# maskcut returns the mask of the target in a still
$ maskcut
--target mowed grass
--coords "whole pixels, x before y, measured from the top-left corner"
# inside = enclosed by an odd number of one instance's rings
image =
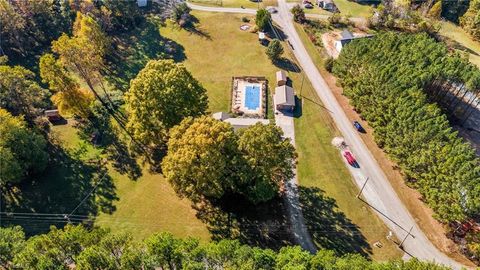
[[[142,239],[153,233],[165,231],[170,232],[179,237],[185,237],[189,236],[199,238],[205,241],[210,239],[210,235],[205,225],[195,217],[195,211],[191,208],[189,200],[184,199],[180,199],[175,193],[168,182],[159,174],[150,174],[146,168],[142,168],[142,176],[135,180],[131,180],[125,175],[121,174],[108,165],[108,174],[113,182],[115,195],[119,199],[113,202],[115,209],[112,214],[104,213],[100,213],[95,220],[95,225],[109,228],[113,231],[125,231],[130,233],[137,239]],[[56,134],[64,148],[68,151],[78,147],[79,144],[86,144],[88,155],[100,154],[99,150],[81,140],[77,133],[77,129],[71,125],[71,121],[66,125],[60,125],[52,127],[52,131]]]
[[[441,23],[440,34],[450,39],[454,43],[458,43],[454,46],[459,50],[468,52],[470,62],[480,67],[480,42],[475,41],[460,27],[450,22],[445,21]]]
[[[336,130],[330,118],[323,109],[307,79],[302,83],[303,74],[292,71],[288,73],[298,94],[304,95],[304,109],[301,116],[295,120],[295,124],[299,157],[298,170],[302,193],[310,196],[309,204],[320,206],[314,209],[305,209],[307,219],[312,231],[316,235],[315,240],[319,245],[339,251],[360,249],[364,248],[366,253],[372,252],[372,258],[384,260],[399,257],[400,253],[393,245],[384,241],[387,231],[386,226],[369,210],[362,205],[355,197],[358,189],[354,184],[338,152],[330,144],[331,139],[336,135]],[[206,88],[210,99],[210,108],[212,112],[229,110],[231,77],[245,75],[266,76],[269,80],[269,90],[274,88],[274,72],[279,69],[268,60],[265,54],[265,48],[258,43],[257,35],[239,30],[243,15],[211,13],[195,11],[191,13],[200,21],[196,29],[203,34],[196,34],[169,24],[160,30],[162,35],[182,45],[184,49],[185,59],[183,63]],[[381,241],[385,246],[380,249],[371,246],[375,241]],[[315,196],[322,192],[312,192],[313,187],[324,191],[323,196]],[[331,223],[344,227],[338,230],[330,226]],[[285,56],[293,61],[290,51],[286,51]],[[317,233],[327,227],[335,231],[328,231]],[[340,236],[334,232],[341,232],[343,240],[337,241]],[[326,224],[313,224],[316,220]],[[358,247],[355,238],[361,242]],[[316,204],[312,198],[319,200]]]
[[[379,260],[385,260],[400,257],[401,253],[396,246],[385,238],[388,228],[375,214],[356,198],[359,189],[354,183],[337,149],[331,145],[332,138],[340,135],[327,111],[321,106],[321,102],[311,86],[306,86],[307,91],[303,91],[303,102],[302,115],[295,122],[297,150],[299,154],[298,173],[300,186],[317,187],[325,191],[326,195],[335,199],[338,207],[353,224],[357,225],[359,230],[364,236],[366,240],[372,247],[372,258]],[[323,61],[323,57],[316,48],[309,40],[300,25],[295,26],[307,50],[319,69]],[[382,248],[373,247],[373,242],[379,241],[383,244]]]
[[[189,2],[200,5],[213,6],[230,7],[239,8],[241,7],[254,9],[261,8],[265,8],[269,6],[277,6],[277,0],[259,0],[259,2],[256,2],[248,0],[189,0]]]
[[[340,12],[340,15],[346,16],[367,18],[373,14],[373,10],[372,6],[365,4],[360,4],[353,1],[345,0],[335,0],[334,2]],[[304,9],[305,13],[309,14],[332,15],[333,13],[325,10],[321,8],[316,5],[315,4],[313,9]],[[296,2],[300,4],[303,2],[301,1],[291,1]],[[311,1],[314,5],[316,1]]]

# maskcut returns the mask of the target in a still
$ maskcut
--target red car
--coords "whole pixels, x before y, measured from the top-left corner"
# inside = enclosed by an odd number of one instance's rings
[[[356,160],[351,152],[347,150],[346,149],[343,153],[343,155],[349,164],[353,166],[356,165]]]

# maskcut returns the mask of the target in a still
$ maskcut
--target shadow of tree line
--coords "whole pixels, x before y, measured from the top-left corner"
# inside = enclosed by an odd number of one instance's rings
[[[43,175],[32,176],[18,186],[14,187],[4,187],[3,191],[2,210],[13,214],[2,215],[2,225],[21,225],[28,235],[32,235],[47,232],[52,225],[62,228],[69,220],[62,214],[69,214],[76,208],[74,215],[69,218],[72,223],[91,223],[94,217],[99,213],[112,213],[116,210],[113,203],[118,200],[114,183],[109,175],[106,166],[98,159],[85,161],[68,153],[58,145],[50,145],[50,163]],[[18,213],[28,213],[22,216]]]
[[[268,202],[254,205],[240,196],[228,195],[217,201],[207,202],[192,207],[197,211],[197,217],[206,224],[208,229],[212,235],[212,240],[229,239],[236,239],[245,244],[267,248],[278,249],[283,246],[296,244],[287,212],[285,197],[279,197]],[[338,210],[335,200],[326,196],[321,189],[313,187],[299,187],[300,205],[294,206],[302,209],[307,228],[317,248],[333,250],[339,255],[350,253],[359,253],[365,256],[371,255],[371,248],[357,226],[350,221],[343,213]]]

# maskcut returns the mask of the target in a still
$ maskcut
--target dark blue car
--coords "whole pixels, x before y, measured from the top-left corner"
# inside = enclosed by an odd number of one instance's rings
[[[353,123],[354,127],[358,130],[357,131],[364,133],[365,131],[364,129],[358,121],[354,121]]]

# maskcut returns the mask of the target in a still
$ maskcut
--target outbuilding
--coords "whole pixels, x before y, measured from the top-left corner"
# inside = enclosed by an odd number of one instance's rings
[[[285,72],[286,71],[281,70],[276,72],[276,78],[277,86],[282,86],[286,84],[287,82],[287,76]]]
[[[62,116],[60,115],[58,110],[56,109],[52,110],[46,110],[45,109],[44,114],[50,122],[55,122],[61,120],[62,120]]]
[[[275,88],[274,102],[277,110],[286,110],[293,111],[295,107],[295,98],[294,89],[291,87],[287,85],[283,85]]]

